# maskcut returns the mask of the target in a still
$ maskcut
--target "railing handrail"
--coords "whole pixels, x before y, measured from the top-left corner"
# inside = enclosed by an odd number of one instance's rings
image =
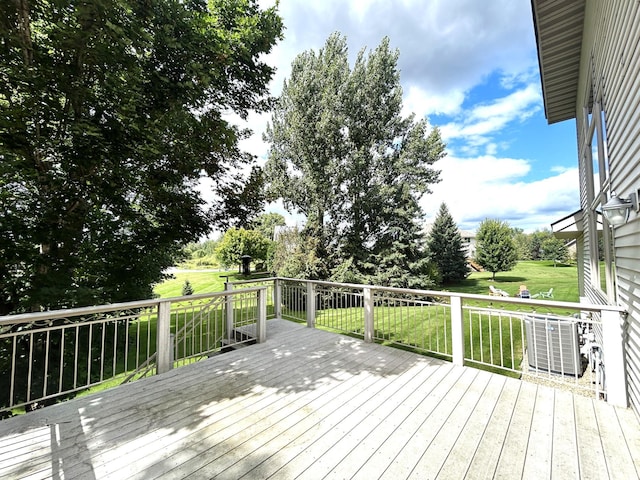
[[[423,295],[438,297],[458,297],[466,299],[515,304],[526,305],[530,306],[535,305],[540,305],[552,308],[566,308],[577,309],[592,312],[609,311],[622,313],[626,311],[625,307],[613,305],[604,305],[588,303],[559,301],[551,300],[523,299],[515,297],[497,297],[488,295],[464,293],[439,290],[432,290],[412,289],[393,287],[389,287],[366,284],[357,284],[315,280],[308,280],[295,278],[279,277],[275,277],[267,280],[276,280],[309,283],[337,287],[362,289],[367,288],[376,291],[384,291],[393,293]],[[235,284],[241,282],[229,282]]]
[[[214,292],[175,297],[163,298],[117,303],[94,306],[52,310],[38,312],[19,314],[0,316],[0,327],[4,325],[34,322],[34,321],[49,320],[71,317],[121,310],[140,308],[152,307],[164,302],[175,303],[193,301],[209,298],[218,297],[256,292],[265,288],[260,286],[238,290]]]

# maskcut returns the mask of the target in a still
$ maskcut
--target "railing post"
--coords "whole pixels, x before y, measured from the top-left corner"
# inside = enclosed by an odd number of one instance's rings
[[[372,289],[366,286],[363,290],[364,314],[364,338],[365,342],[372,343],[374,338],[374,310]]]
[[[231,343],[234,339],[233,335],[234,331],[234,319],[233,296],[231,293],[227,293],[226,298],[226,336],[227,340]],[[225,282],[225,292],[233,292],[233,284],[229,282]]]
[[[274,283],[274,312],[275,318],[280,319],[282,316],[282,310],[281,312],[282,304],[282,285],[281,280],[275,278]]]
[[[266,340],[266,336],[267,298],[267,291],[266,287],[258,290],[258,315],[256,325],[256,339],[257,343],[262,343]]]
[[[156,351],[157,355],[156,364],[157,374],[167,373],[172,367],[171,354],[172,356],[171,333],[170,323],[171,317],[171,302],[167,301],[163,301],[158,304],[157,337],[157,344]]]
[[[314,329],[315,323],[316,306],[315,291],[315,284],[307,281],[306,284],[306,316],[307,326]]]
[[[462,301],[460,296],[451,295],[450,299],[452,348],[452,358],[453,364],[462,366],[464,363],[464,344],[463,321],[463,316]]]
[[[625,318],[620,312],[603,310],[601,313],[601,317],[603,333],[603,349],[605,377],[605,383],[607,402],[616,406],[628,407],[627,395],[626,372],[624,357],[624,326]]]

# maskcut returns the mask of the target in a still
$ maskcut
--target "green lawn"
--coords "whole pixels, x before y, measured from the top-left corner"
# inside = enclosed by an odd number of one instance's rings
[[[217,292],[224,290],[224,283],[229,277],[229,281],[240,281],[254,278],[258,278],[264,275],[252,276],[247,276],[237,273],[237,271],[209,271],[205,272],[191,271],[174,273],[173,278],[166,280],[162,283],[155,286],[154,293],[161,298],[168,298],[182,296],[182,288],[186,280],[190,282],[193,288],[195,294],[199,294]]]
[[[446,286],[443,289],[462,293],[489,294],[489,286],[492,285],[514,296],[518,293],[520,285],[526,285],[532,295],[554,288],[554,300],[574,302],[579,301],[577,269],[575,265],[560,265],[554,266],[554,261],[520,261],[512,271],[497,273],[495,281],[491,280],[492,276],[491,272],[474,272],[465,280],[459,284]]]
[[[553,261],[520,261],[512,271],[497,273],[495,281],[491,280],[492,274],[488,272],[475,272],[459,284],[445,285],[442,290],[464,293],[483,294],[488,294],[490,284],[503,290],[513,296],[518,292],[520,285],[527,285],[532,295],[544,291],[554,288],[554,300],[569,301],[579,301],[578,288],[577,267],[573,265],[554,265]],[[224,290],[224,283],[228,275],[231,281],[238,281],[256,277],[247,277],[234,271],[219,272],[215,271],[205,272],[196,272],[181,272],[174,274],[174,278],[165,281],[154,288],[154,292],[162,298],[181,296],[185,280],[189,280],[196,294],[215,292]]]

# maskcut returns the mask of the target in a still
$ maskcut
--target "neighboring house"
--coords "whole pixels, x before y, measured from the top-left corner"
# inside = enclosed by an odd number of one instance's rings
[[[462,230],[458,230],[462,238],[463,245],[465,249],[467,257],[470,258],[474,258],[476,251],[476,236],[475,232],[468,231]]]
[[[464,247],[467,258],[474,258],[476,251],[476,236],[475,232],[467,231],[458,229],[459,234],[461,235],[463,248]],[[433,227],[433,223],[426,223],[424,226],[424,234],[427,236]]]
[[[558,236],[576,238],[581,297],[586,301],[601,304],[618,304],[627,310],[623,337],[627,399],[636,414],[640,416],[640,214],[633,207],[627,222],[613,229],[601,212],[615,191],[622,199],[636,194],[640,185],[640,2],[628,0],[532,0],[532,4],[546,116],[549,124],[575,118],[577,131],[581,210],[555,223],[552,227]],[[601,236],[605,258],[602,279],[598,255],[598,238]],[[606,366],[607,351],[603,358]]]

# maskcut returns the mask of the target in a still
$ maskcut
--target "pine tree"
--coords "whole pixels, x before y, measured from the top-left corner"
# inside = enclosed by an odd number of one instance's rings
[[[467,276],[468,272],[466,253],[463,244],[462,237],[454,220],[447,208],[446,204],[442,203],[432,228],[427,237],[427,247],[429,260],[436,265],[444,283],[449,283],[461,281]]]
[[[189,280],[185,280],[185,281],[182,288],[182,295],[185,296],[193,295],[194,291],[193,287],[190,282]]]

